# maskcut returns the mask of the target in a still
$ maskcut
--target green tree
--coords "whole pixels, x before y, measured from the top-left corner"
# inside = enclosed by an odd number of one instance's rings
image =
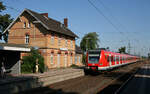
[[[82,39],[80,43],[80,46],[84,53],[85,53],[86,50],[89,50],[94,49],[99,47],[99,41],[98,34],[96,32],[93,32],[86,34]]]
[[[3,34],[4,31],[9,25],[13,20],[9,14],[5,14],[1,12],[5,10],[6,10],[6,5],[5,7],[1,1],[0,4],[0,38],[1,40],[3,36],[4,41],[7,42],[8,36],[8,31],[4,33],[6,34]]]
[[[150,53],[148,53],[148,59],[150,59]]]
[[[84,53],[82,59],[82,63],[85,64],[86,64],[86,53],[85,55],[86,50],[90,50],[95,49],[99,47],[99,41],[98,34],[96,32],[93,32],[86,34],[82,39],[80,43],[80,46],[82,50]]]
[[[126,47],[124,46],[125,47],[121,47],[118,49],[119,53],[126,53]]]
[[[40,54],[38,50],[32,49],[30,54],[28,56],[24,56],[23,59],[23,64],[21,66],[21,71],[24,73],[30,73],[35,72],[36,59],[38,58],[39,70],[40,72],[44,72],[45,67],[44,66],[44,59]]]

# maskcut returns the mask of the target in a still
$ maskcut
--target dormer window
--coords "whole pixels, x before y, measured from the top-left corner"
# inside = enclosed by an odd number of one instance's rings
[[[30,35],[26,34],[25,39],[25,43],[28,44],[29,44],[29,36]]]
[[[60,27],[63,28],[63,24],[61,22]]]
[[[29,29],[31,27],[31,23],[29,21],[28,26]]]
[[[26,28],[26,22],[24,22],[23,27],[24,28]]]

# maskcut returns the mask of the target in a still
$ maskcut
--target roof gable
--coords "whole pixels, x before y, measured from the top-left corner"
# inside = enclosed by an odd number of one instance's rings
[[[50,18],[44,16],[40,14],[35,12],[28,9],[24,9],[16,19],[9,25],[3,33],[5,33],[7,30],[8,32],[8,30],[16,21],[25,11],[27,12],[36,19],[38,23],[42,24],[48,31],[52,31],[66,35],[73,37],[79,37],[70,30],[66,27],[61,24],[60,22]]]

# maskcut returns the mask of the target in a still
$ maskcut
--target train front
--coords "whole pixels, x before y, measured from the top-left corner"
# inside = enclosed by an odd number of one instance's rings
[[[99,61],[100,63],[100,55],[101,57],[100,53],[101,55],[101,50],[89,50],[87,53],[86,64],[87,62],[87,67],[89,70],[98,71]]]

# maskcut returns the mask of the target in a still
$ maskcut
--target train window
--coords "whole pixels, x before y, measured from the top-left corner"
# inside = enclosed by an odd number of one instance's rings
[[[109,62],[111,62],[111,54],[109,57]]]
[[[106,60],[107,59],[107,55],[105,55]]]
[[[90,55],[88,59],[90,63],[98,63],[99,61],[99,56],[94,55],[96,56],[92,55]]]
[[[107,62],[109,62],[109,56],[107,56]]]
[[[111,56],[111,60],[113,63],[114,59],[113,56]]]

